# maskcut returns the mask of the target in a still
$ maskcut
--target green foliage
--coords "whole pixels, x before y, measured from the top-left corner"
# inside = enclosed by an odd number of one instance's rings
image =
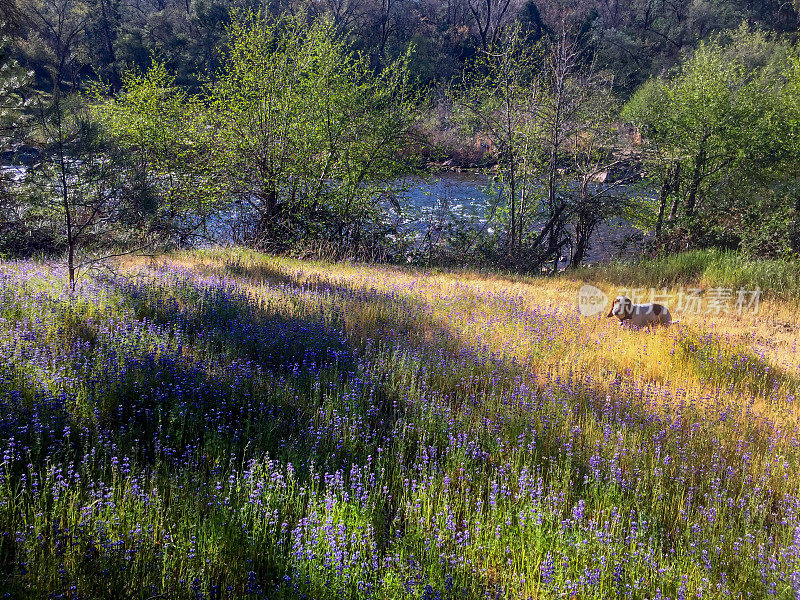
[[[131,163],[123,148],[114,144],[95,117],[85,98],[77,94],[67,95],[56,93],[45,102],[40,102],[29,138],[39,149],[39,161],[28,172],[18,190],[20,211],[25,211],[24,219],[31,231],[50,232],[57,246],[66,249],[70,283],[74,285],[76,275],[79,270],[106,255],[130,252],[153,243],[154,226],[158,211],[143,187],[135,165]]]
[[[32,73],[23,68],[12,54],[14,24],[9,19],[15,19],[17,14],[7,14],[8,8],[4,7],[0,14],[0,146],[2,146],[5,161],[13,162],[17,157],[15,150],[30,116],[29,110],[35,95],[31,89]],[[25,226],[20,218],[16,200],[13,196],[14,178],[4,170],[0,174],[0,255],[5,250],[17,252],[22,249],[31,250],[35,243],[31,236],[26,236]]]
[[[203,226],[206,217],[220,204],[221,191],[207,164],[207,149],[210,144],[210,135],[199,98],[190,97],[174,84],[174,80],[162,63],[155,62],[146,73],[127,72],[122,78],[122,89],[116,98],[108,98],[102,86],[93,89],[93,116],[102,127],[104,135],[129,153],[127,158],[133,165],[145,192],[158,198],[158,205],[163,217],[171,220],[182,219],[186,233]]]
[[[24,110],[30,105],[30,100],[25,96],[30,96],[30,88],[32,73],[26,71],[10,53],[10,47],[13,41],[6,31],[6,25],[0,21],[0,139],[6,145],[15,135],[27,116]]]
[[[80,74],[88,62],[85,31],[93,16],[89,3],[84,0],[22,0],[19,5],[21,10],[26,17],[26,31],[19,43],[20,52],[24,60],[33,66],[42,81],[41,86],[49,91],[60,89],[67,89],[73,92],[78,91],[81,80]]]
[[[554,261],[570,246],[574,265],[582,261],[595,228],[608,218],[628,212],[639,217],[648,211],[639,198],[620,192],[621,185],[628,182],[626,177],[606,182],[608,170],[620,160],[616,154],[617,130],[612,124],[616,111],[609,77],[585,65],[586,52],[581,46],[581,36],[563,32],[559,39],[533,44],[517,27],[501,37],[496,45],[473,62],[466,72],[463,86],[453,95],[464,129],[471,134],[486,137],[492,142],[493,158],[497,160],[499,197],[505,202],[496,213],[506,232],[507,259],[536,271],[546,262]]]
[[[653,3],[648,0],[630,0],[622,10],[615,10],[612,15],[601,9],[592,24],[592,36],[598,52],[597,59],[599,63],[614,70],[616,87],[627,96],[651,77],[663,73],[673,67],[696,49],[698,42],[710,40],[737,28],[742,21],[766,31],[792,35],[797,29],[798,12],[783,0],[763,0],[755,3],[742,0],[716,0],[712,2],[697,2],[693,0],[680,0],[668,3]]]
[[[776,213],[781,214],[784,226],[794,219],[795,160],[799,156],[796,83],[797,70],[789,47],[759,32],[742,27],[725,38],[702,44],[672,77],[650,80],[637,91],[622,111],[623,118],[641,127],[652,148],[653,179],[676,177],[671,193],[673,207],[682,206],[682,211],[670,217],[682,216],[689,242],[698,245],[740,245],[759,254],[780,255],[790,250],[788,235],[779,243],[760,243],[761,231],[777,229],[767,221]]]
[[[177,88],[164,65],[156,62],[146,74],[126,74],[118,99],[98,103],[96,111],[110,133],[133,152],[145,176],[178,214],[199,215],[235,201],[236,213],[245,218],[244,242],[284,250],[303,240],[333,240],[347,247],[358,247],[366,231],[380,223],[386,203],[398,192],[397,178],[411,168],[406,155],[406,135],[414,113],[414,100],[408,84],[408,54],[375,75],[364,58],[352,52],[328,20],[321,19],[309,24],[303,16],[274,19],[261,13],[238,12],[227,30],[222,66],[200,95],[191,97]]]
[[[491,142],[490,160],[498,160],[497,197],[503,200],[496,214],[506,232],[506,244],[509,257],[517,255],[533,218],[540,209],[541,194],[536,189],[534,170],[539,166],[539,159],[548,152],[541,142],[543,123],[539,111],[547,91],[543,85],[539,66],[546,52],[541,44],[530,44],[519,28],[515,28],[500,38],[490,50],[479,54],[469,65],[465,72],[463,85],[454,92],[453,99],[457,118],[465,135],[477,139],[482,136]]]
[[[364,58],[352,52],[330,22],[321,18],[308,26],[303,17],[272,19],[258,13],[239,14],[228,30],[227,58],[206,96],[208,110],[202,115],[213,131],[208,161],[228,193],[248,207],[256,217],[253,242],[265,246],[282,248],[295,239],[331,237],[346,246],[359,246],[359,236],[382,217],[386,204],[398,191],[397,177],[411,169],[406,152],[407,133],[414,114],[414,99],[408,86],[408,53],[375,75]]]

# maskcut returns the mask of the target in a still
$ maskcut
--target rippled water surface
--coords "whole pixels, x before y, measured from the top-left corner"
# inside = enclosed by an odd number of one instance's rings
[[[486,230],[490,233],[498,226],[495,211],[498,204],[498,190],[493,188],[491,176],[478,173],[443,173],[427,179],[412,179],[407,181],[407,191],[398,199],[404,212],[402,222],[404,226],[413,231],[423,232],[434,223],[453,223],[457,221],[477,226],[485,226],[487,221],[492,219]],[[585,262],[596,262],[613,258],[633,256],[641,250],[644,233],[620,217],[600,225],[594,235]]]

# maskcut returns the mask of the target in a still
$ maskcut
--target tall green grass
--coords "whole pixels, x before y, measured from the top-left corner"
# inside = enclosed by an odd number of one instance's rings
[[[745,257],[741,253],[711,249],[691,251],[654,258],[646,258],[636,261],[615,261],[574,271],[570,275],[587,281],[606,282],[618,285],[630,285],[634,283],[642,287],[659,287],[701,284],[708,287],[743,288],[750,290],[760,288],[766,295],[786,299],[800,299],[800,260],[762,260]]]

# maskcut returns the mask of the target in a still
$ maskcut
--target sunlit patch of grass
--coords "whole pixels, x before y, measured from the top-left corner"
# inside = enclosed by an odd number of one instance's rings
[[[690,364],[702,378],[715,387],[748,391],[754,395],[769,396],[780,388],[795,391],[800,388],[800,379],[787,373],[782,369],[768,363],[763,356],[759,356],[747,348],[735,346],[712,332],[698,333],[684,330],[678,339],[678,347],[680,351],[680,358]]]
[[[347,264],[334,265],[263,256],[245,250],[223,251],[210,249],[188,261],[221,272],[233,272],[257,280],[280,281],[283,286],[291,282],[313,289],[331,285],[355,292],[370,291],[387,297],[372,296],[367,306],[346,308],[348,329],[366,337],[384,335],[387,321],[407,335],[416,328],[417,338],[424,343],[432,343],[434,337],[451,349],[458,344],[509,357],[532,370],[567,376],[575,371],[590,374],[599,385],[620,377],[632,381],[651,382],[669,388],[695,386],[701,395],[705,377],[680,353],[676,356],[677,335],[662,329],[649,333],[618,326],[616,319],[580,318],[575,309],[575,295],[582,282],[578,277],[547,279],[506,278],[494,274],[461,272],[409,271],[397,268]],[[672,260],[672,274],[657,284],[669,281],[697,284],[697,275],[710,261],[708,253],[688,253]],[[762,324],[756,316],[719,314],[709,322],[730,323],[740,328]],[[736,387],[745,394],[770,394],[774,391],[766,386]],[[689,324],[709,321],[709,315],[678,315]],[[627,270],[628,277],[635,272],[640,286],[648,284],[648,271],[642,272]],[[766,300],[761,308],[770,314],[776,308]],[[663,273],[661,266],[653,264],[653,271]],[[789,360],[799,359],[800,355],[794,351]],[[394,308],[386,309],[388,300],[395,303]],[[442,331],[450,332],[446,339],[439,337]],[[775,363],[785,359],[781,356],[774,356]],[[783,318],[793,320],[791,311]],[[408,304],[398,309],[397,301]]]

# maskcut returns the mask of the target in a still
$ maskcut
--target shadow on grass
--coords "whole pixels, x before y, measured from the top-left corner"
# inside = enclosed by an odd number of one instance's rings
[[[148,465],[166,477],[184,469],[211,477],[215,471],[241,470],[250,458],[266,455],[294,465],[300,485],[309,483],[309,464],[332,474],[354,463],[362,464],[381,446],[390,447],[397,419],[409,418],[406,394],[386,367],[379,373],[365,371],[373,352],[389,354],[379,341],[353,340],[344,333],[349,311],[364,307],[396,342],[411,337],[430,340],[430,324],[414,330],[415,322],[401,319],[412,308],[395,299],[328,285],[324,293],[347,305],[345,310],[330,312],[301,297],[309,289],[284,279],[278,283],[290,297],[289,304],[266,304],[219,281],[217,286],[201,286],[190,280],[164,281],[157,278],[115,281],[116,290],[154,338],[151,352],[122,352],[126,335],[141,339],[141,332],[118,332],[120,365],[104,375],[116,381],[112,390],[97,384],[83,401],[96,407],[98,437],[136,454],[138,464]],[[339,439],[309,438],[312,423],[324,408],[355,416],[365,424],[362,443],[343,445]],[[396,536],[393,524],[398,513],[400,493],[391,494],[371,517],[381,553]],[[259,585],[272,588],[280,583],[285,570],[248,555],[247,560],[257,568]],[[404,442],[406,459],[414,462],[418,441],[412,432]],[[445,331],[435,331],[436,343],[447,349],[459,346]],[[280,309],[301,304],[298,314],[283,314]],[[94,445],[80,439],[75,449]],[[381,377],[365,386],[365,380],[374,375]]]
[[[425,303],[418,304],[395,295],[340,285],[318,277],[299,283],[296,279],[263,260],[250,265],[222,260],[220,265],[204,266],[210,273],[235,275],[255,282],[266,281],[300,290],[328,290],[340,301],[360,297],[366,305],[401,305],[402,311],[386,311],[389,322],[384,329],[401,331],[410,344],[424,347],[430,355],[438,351],[456,356],[471,355],[477,363],[486,365],[480,374],[490,381],[496,372],[504,373],[504,380],[496,382],[497,388],[516,385],[521,381],[531,382],[532,376],[517,363],[503,356],[494,356],[486,363],[483,353],[445,324],[428,318]],[[731,354],[723,362],[715,361],[711,355],[717,350],[701,340],[686,351],[694,352],[697,369],[710,369],[716,373],[714,381],[722,390],[727,383],[756,394],[767,392],[776,385],[798,383],[796,378],[780,370],[773,369],[755,356]],[[614,419],[656,430],[679,422],[683,431],[690,432],[692,419],[707,422],[708,414],[692,415],[690,406],[683,406],[681,415],[654,414],[648,399],[640,397],[642,392],[633,382],[626,381],[623,374],[618,374],[610,387],[626,414],[614,414]],[[607,420],[609,386],[583,373],[575,373],[564,378],[544,375],[534,379],[541,392],[555,390],[565,398],[569,398],[600,421]],[[677,258],[672,281],[680,281],[682,275],[705,267],[710,258],[701,252]],[[773,432],[768,421],[754,420],[747,425],[765,448]],[[721,407],[719,419],[726,420],[730,414],[730,407]],[[425,335],[431,329],[439,333],[435,336]],[[400,322],[391,320],[398,314],[403,316]],[[660,266],[654,263],[654,278]],[[554,451],[561,440],[555,440]],[[579,462],[578,469],[586,467]]]

